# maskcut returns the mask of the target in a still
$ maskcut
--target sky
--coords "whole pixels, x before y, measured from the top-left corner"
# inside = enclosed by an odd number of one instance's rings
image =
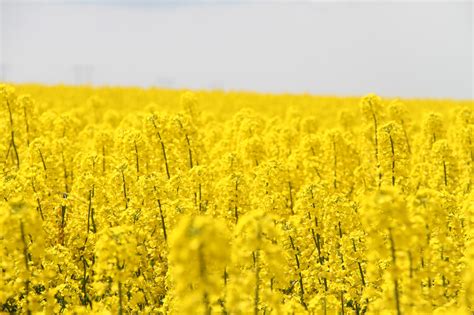
[[[385,96],[473,99],[473,5],[471,1],[439,2],[424,1],[370,2],[349,2],[331,1],[319,2],[229,1],[219,2],[197,1],[128,1],[96,0],[48,1],[0,0],[0,81],[23,82],[110,85],[156,86],[175,88],[239,90],[280,93],[305,93],[329,95],[361,95],[372,92]]]

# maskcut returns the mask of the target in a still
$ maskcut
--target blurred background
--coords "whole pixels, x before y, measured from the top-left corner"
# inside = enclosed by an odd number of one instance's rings
[[[176,88],[239,90],[285,93],[303,93],[341,95],[360,95],[372,92],[387,96],[473,99],[473,1],[417,2],[338,2],[204,1],[164,1],[100,0],[42,1],[0,0],[0,81],[79,84],[153,86]]]

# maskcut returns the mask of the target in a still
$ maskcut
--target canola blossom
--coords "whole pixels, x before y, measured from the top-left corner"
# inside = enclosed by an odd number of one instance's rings
[[[318,97],[307,95],[269,95],[240,92],[216,92],[126,88],[103,88],[0,84],[0,313],[138,314],[472,314],[474,310],[474,106],[472,101],[384,99],[372,93],[361,98]]]

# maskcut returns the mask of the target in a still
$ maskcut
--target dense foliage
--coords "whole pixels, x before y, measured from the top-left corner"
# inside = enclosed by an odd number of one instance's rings
[[[472,192],[474,169],[474,110],[473,101],[385,100],[371,94],[360,99],[287,95],[262,95],[249,93],[191,92],[152,89],[21,86],[0,85],[0,310],[4,312],[130,313],[317,314],[368,314],[474,313],[474,198]]]

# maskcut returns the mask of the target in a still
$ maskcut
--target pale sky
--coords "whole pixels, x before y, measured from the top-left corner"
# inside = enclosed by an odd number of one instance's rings
[[[342,95],[361,95],[372,92],[385,96],[473,99],[473,6],[471,1],[457,2],[273,2],[237,1],[224,3],[183,1],[176,2],[126,1],[10,1],[0,0],[0,80],[16,82],[62,83],[73,84],[158,86],[177,88],[241,90]]]

